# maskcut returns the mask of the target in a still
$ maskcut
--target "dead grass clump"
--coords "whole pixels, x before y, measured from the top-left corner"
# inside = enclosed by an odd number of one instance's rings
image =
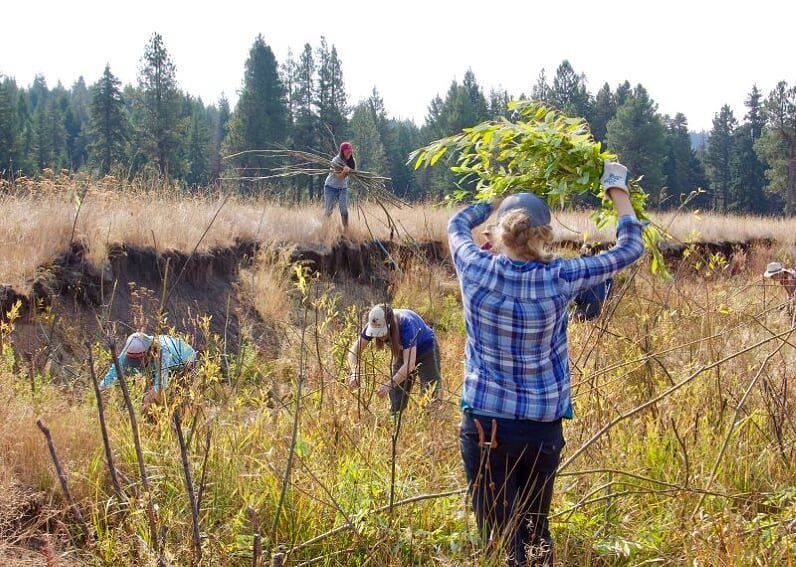
[[[250,299],[251,305],[263,320],[277,326],[288,325],[292,304],[290,293],[292,285],[293,269],[289,261],[291,248],[280,246],[272,243],[262,247],[259,251],[252,267],[241,271],[240,280],[245,292]]]

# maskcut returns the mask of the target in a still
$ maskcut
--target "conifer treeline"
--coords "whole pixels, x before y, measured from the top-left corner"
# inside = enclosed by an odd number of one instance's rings
[[[710,133],[699,137],[690,132],[684,114],[662,115],[645,87],[624,82],[613,89],[606,82],[594,95],[588,90],[585,76],[563,60],[550,82],[542,69],[529,95],[493,89],[486,95],[469,69],[460,83],[453,80],[445,96],[431,99],[424,124],[391,118],[375,86],[369,98],[351,104],[346,95],[343,66],[335,47],[322,38],[316,48],[307,43],[296,57],[291,50],[280,64],[261,35],[256,38],[245,62],[239,100],[233,110],[225,97],[209,105],[179,88],[177,70],[160,35],[155,32],[143,51],[136,85],[122,86],[107,64],[99,80],[89,87],[81,77],[69,90],[59,84],[50,90],[44,77],[38,75],[27,89],[17,85],[13,78],[0,75],[0,174],[6,178],[41,175],[43,170],[89,171],[94,178],[110,174],[125,178],[152,176],[177,181],[188,189],[216,184],[223,179],[244,191],[267,190],[289,200],[315,199],[321,194],[322,177],[287,182],[265,181],[277,160],[245,151],[283,147],[333,155],[339,142],[349,138],[355,144],[359,167],[391,177],[391,190],[405,199],[436,199],[448,192],[455,180],[443,168],[415,171],[404,163],[410,150],[484,120],[510,116],[506,108],[510,98],[528,96],[587,120],[595,137],[616,153],[634,174],[641,175],[652,205],[661,208],[677,206],[683,196],[698,188],[705,190],[693,204],[714,210],[759,213],[796,213],[796,103],[796,89],[781,81],[767,96],[751,84],[744,117],[736,117],[726,104],[716,111]],[[221,156],[240,155],[225,161]]]

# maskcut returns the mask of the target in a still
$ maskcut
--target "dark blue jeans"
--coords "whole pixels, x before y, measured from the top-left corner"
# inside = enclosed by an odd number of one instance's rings
[[[421,390],[424,394],[431,387],[433,398],[437,397],[440,387],[441,377],[439,345],[435,339],[433,348],[416,357],[416,367],[410,374],[405,381],[391,388],[389,392],[391,411],[396,412],[404,410],[408,403],[409,396],[413,383],[418,376],[420,380]],[[400,369],[403,364],[402,356],[393,363],[392,370],[393,375]]]
[[[472,503],[480,533],[487,545],[487,552],[505,554],[509,559],[509,565],[552,565],[552,541],[547,520],[553,493],[553,485],[564,441],[561,421],[547,422],[493,418],[465,412],[462,418],[460,430],[460,447]],[[480,433],[476,419],[482,428]]]

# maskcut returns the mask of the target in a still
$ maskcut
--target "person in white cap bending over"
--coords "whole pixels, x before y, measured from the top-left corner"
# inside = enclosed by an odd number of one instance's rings
[[[780,262],[772,262],[767,265],[767,268],[763,275],[765,278],[769,278],[779,283],[785,290],[789,301],[792,302],[796,296],[796,273],[794,270],[786,269]]]
[[[168,386],[170,374],[191,369],[196,361],[196,352],[190,345],[181,338],[169,335],[150,336],[142,332],[135,332],[128,337],[122,350],[118,356],[119,365],[122,372],[130,372],[144,375],[152,382],[144,395],[142,409],[146,412],[152,404],[159,400],[159,395],[162,389]],[[101,383],[100,388],[105,389],[112,385],[118,378],[115,366],[112,364]]]
[[[417,313],[409,309],[393,308],[386,304],[379,304],[372,308],[368,317],[368,322],[357,339],[352,345],[348,354],[348,365],[350,373],[349,386],[354,387],[359,386],[360,380],[361,354],[364,348],[373,341],[377,350],[387,347],[391,350],[392,370],[391,379],[379,386],[376,393],[380,398],[389,394],[391,412],[398,412],[405,409],[415,376],[419,376],[422,391],[433,388],[432,394],[435,398],[440,388],[441,375],[439,346],[434,332]]]
[[[555,561],[548,517],[556,474],[564,444],[562,418],[573,418],[567,331],[569,303],[577,293],[601,283],[639,258],[644,252],[641,223],[636,218],[629,198],[627,169],[619,163],[606,162],[601,183],[607,197],[611,199],[619,217],[616,246],[599,255],[566,259],[549,254],[547,248],[553,241],[550,210],[545,199],[531,193],[516,193],[497,203],[473,203],[455,214],[448,223],[448,241],[461,289],[466,335],[459,444],[477,524],[488,553],[508,558],[507,565],[553,565]],[[484,222],[497,207],[496,246],[500,254],[479,250],[471,231]]]

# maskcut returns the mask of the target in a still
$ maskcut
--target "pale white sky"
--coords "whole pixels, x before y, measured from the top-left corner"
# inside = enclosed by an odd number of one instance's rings
[[[342,63],[346,89],[352,104],[367,97],[375,85],[384,100],[389,115],[424,123],[428,105],[437,94],[443,97],[454,79],[460,82],[469,67],[487,96],[491,88],[504,88],[512,95],[529,94],[543,67],[550,82],[559,64],[567,58],[578,73],[585,73],[592,95],[607,81],[612,89],[625,80],[643,84],[664,114],[685,113],[691,130],[710,129],[713,116],[727,103],[740,121],[746,112],[743,102],[754,83],[766,96],[780,79],[794,85],[792,22],[796,13],[796,3],[762,0],[736,8],[737,3],[675,0],[662,1],[616,0],[609,2],[570,0],[566,2],[405,0],[401,2],[292,0],[251,2],[232,0],[205,3],[171,0],[123,2],[108,0],[6,2],[0,34],[0,73],[16,78],[17,84],[27,88],[37,73],[44,75],[50,89],[60,80],[68,89],[81,74],[89,85],[99,78],[107,62],[123,84],[135,84],[140,60],[153,31],[160,33],[175,65],[180,88],[209,104],[216,103],[223,91],[233,106],[242,83],[245,61],[256,36],[261,33],[281,64],[291,48],[296,59],[306,43],[317,48],[322,34],[336,48]]]

